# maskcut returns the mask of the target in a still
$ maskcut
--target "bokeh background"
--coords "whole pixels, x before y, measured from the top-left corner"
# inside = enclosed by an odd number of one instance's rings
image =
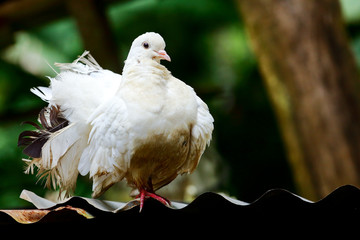
[[[38,113],[46,104],[30,93],[29,88],[36,86],[47,86],[49,82],[46,76],[55,76],[52,67],[54,62],[71,62],[87,48],[101,65],[114,71],[120,72],[133,39],[144,32],[153,31],[160,33],[164,38],[167,45],[166,50],[171,57],[172,62],[163,63],[174,75],[193,87],[201,98],[207,103],[215,120],[215,128],[210,148],[206,151],[198,168],[193,175],[181,177],[161,191],[163,195],[172,199],[183,201],[189,201],[205,191],[221,192],[245,201],[253,201],[271,188],[283,188],[303,196],[304,192],[294,176],[296,170],[289,159],[291,154],[281,132],[281,124],[278,120],[259,66],[258,58],[255,56],[242,14],[242,1],[218,0],[125,0],[99,1],[22,0],[14,1],[9,0],[0,2],[0,208],[10,208],[27,206],[26,202],[19,199],[20,192],[25,188],[43,196],[54,198],[53,191],[44,188],[34,175],[25,175],[22,150],[17,147],[17,139],[20,132],[31,129],[31,126],[21,125],[21,122],[29,120],[36,121]],[[333,8],[339,7],[342,15],[341,24],[344,24],[349,45],[358,67],[360,66],[360,2],[355,0],[343,0]],[[122,183],[111,188],[102,198],[127,202],[129,189]],[[88,197],[91,195],[91,182],[86,177],[79,177],[75,194]],[[314,200],[323,196],[317,194],[304,196]],[[295,1],[288,1],[290,5]]]

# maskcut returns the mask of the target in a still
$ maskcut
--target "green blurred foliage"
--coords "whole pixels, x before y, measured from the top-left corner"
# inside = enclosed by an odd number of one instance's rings
[[[180,0],[138,0],[115,3],[108,7],[108,16],[117,44],[118,56],[124,61],[132,41],[135,37],[147,31],[159,32],[166,40],[168,53],[172,59],[172,63],[164,63],[174,75],[193,87],[208,104],[215,119],[215,129],[213,137],[212,146],[219,155],[222,172],[216,185],[211,191],[221,191],[246,201],[253,201],[268,189],[280,187],[295,191],[291,173],[285,156],[285,152],[273,112],[261,79],[256,60],[249,46],[247,37],[235,4],[231,1],[211,0],[184,1]],[[46,193],[41,184],[35,184],[37,180],[36,176],[23,174],[24,164],[21,158],[26,158],[17,146],[17,138],[20,132],[32,127],[21,125],[21,121],[36,120],[38,111],[46,105],[28,91],[31,87],[48,84],[47,76],[54,76],[54,71],[45,63],[70,62],[83,52],[82,41],[72,18],[63,18],[29,30],[16,32],[14,45],[0,51],[0,208],[9,208],[26,206],[26,202],[19,199],[19,195],[22,189],[28,189],[42,196]],[[360,36],[357,30],[359,24],[353,21],[349,30],[356,55],[360,58]],[[76,194],[90,197],[90,184],[86,177],[80,177]]]

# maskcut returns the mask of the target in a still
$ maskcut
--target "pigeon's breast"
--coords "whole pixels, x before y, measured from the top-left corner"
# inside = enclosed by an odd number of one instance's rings
[[[120,90],[119,94],[123,100],[127,107],[128,118],[131,125],[129,131],[136,135],[146,136],[152,134],[161,134],[165,132],[170,132],[176,129],[184,129],[193,124],[196,120],[197,110],[197,106],[193,90],[183,82],[171,76],[170,78],[163,78],[163,76],[155,74],[144,76],[140,75],[123,85]]]
[[[143,112],[160,113],[167,101],[167,91],[168,93],[167,84],[159,75],[140,75],[135,77],[130,81],[126,82],[121,86],[119,94],[124,101],[127,105],[129,111],[141,113]]]

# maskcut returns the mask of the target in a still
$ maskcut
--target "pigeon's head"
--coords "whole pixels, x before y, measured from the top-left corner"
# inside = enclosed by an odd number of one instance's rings
[[[134,59],[136,59],[140,61],[143,59],[150,59],[154,60],[158,62],[163,59],[168,61],[172,61],[168,55],[164,49],[165,49],[165,42],[163,38],[162,38],[160,34],[152,32],[147,32],[137,37],[133,42],[127,58],[127,60]]]

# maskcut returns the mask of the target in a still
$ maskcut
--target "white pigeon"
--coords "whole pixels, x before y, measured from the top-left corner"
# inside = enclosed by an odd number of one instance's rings
[[[75,189],[78,174],[89,175],[93,182],[93,197],[97,197],[115,183],[125,179],[130,187],[139,191],[140,211],[146,198],[152,197],[168,205],[169,201],[157,195],[155,191],[173,181],[179,174],[190,173],[194,171],[206,147],[210,142],[213,129],[213,119],[206,104],[198,97],[192,88],[173,76],[164,66],[160,64],[160,60],[171,60],[165,50],[165,42],[158,33],[148,32],[137,37],[133,42],[124,66],[122,76],[101,68],[92,56],[86,51],[72,63],[57,64],[61,70],[57,76],[51,79],[50,87],[40,87],[31,89],[31,91],[50,104],[39,113],[39,121],[43,127],[27,121],[38,129],[34,131],[26,131],[20,134],[18,146],[26,146],[23,152],[33,159],[27,161],[29,165],[25,173],[33,173],[33,166],[38,167],[38,175],[46,178],[47,186],[71,194]]]

